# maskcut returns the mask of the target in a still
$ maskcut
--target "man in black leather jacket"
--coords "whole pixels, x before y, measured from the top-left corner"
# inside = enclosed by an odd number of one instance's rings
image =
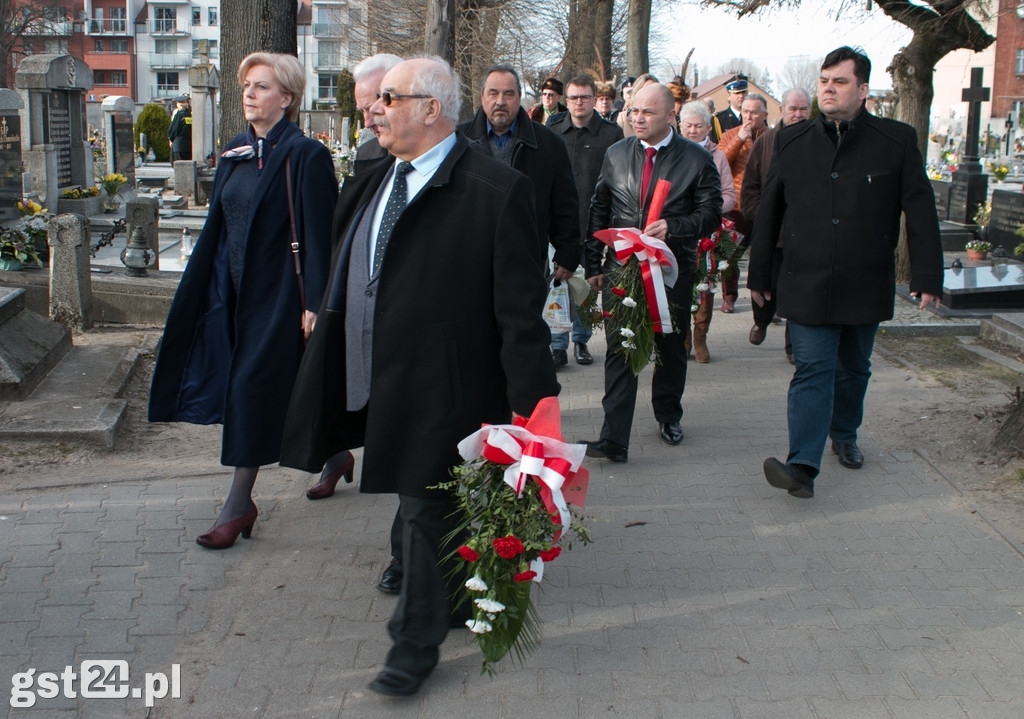
[[[675,445],[683,440],[681,400],[686,380],[686,353],[684,342],[688,327],[698,241],[720,227],[722,204],[720,177],[711,154],[673,131],[674,98],[667,86],[651,83],[636,93],[630,117],[636,136],[616,143],[607,151],[591,204],[584,266],[588,280],[595,289],[604,288],[603,275],[619,266],[614,254],[592,234],[606,228],[641,228],[647,235],[665,241],[678,260],[679,276],[674,286],[667,290],[675,332],[654,335],[659,361],[654,368],[652,384],[652,404],[663,441]],[[638,383],[623,356],[611,349],[618,340],[609,337],[605,365],[604,422],[599,441],[588,443],[588,455],[626,462]],[[651,200],[659,179],[672,183],[659,220],[648,221]],[[648,148],[654,148],[653,168],[645,197],[640,194]]]

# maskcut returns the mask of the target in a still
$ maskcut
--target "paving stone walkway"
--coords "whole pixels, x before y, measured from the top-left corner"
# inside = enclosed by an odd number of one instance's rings
[[[8,717],[309,717],[450,719],[454,717],[530,719],[606,717],[724,719],[1020,719],[1024,712],[1024,554],[967,505],[954,486],[889,436],[870,409],[925,389],[877,356],[861,444],[867,459],[862,471],[846,470],[827,454],[813,500],[796,500],[766,484],[760,470],[764,457],[786,455],[785,392],[791,372],[777,327],[760,348],[748,345],[749,305],[741,301],[737,315],[715,314],[710,336],[711,364],[690,366],[681,447],[662,444],[650,410],[646,376],[627,465],[589,460],[592,545],[565,553],[547,569],[537,604],[545,621],[543,646],[519,668],[504,664],[494,680],[479,675],[479,658],[466,631],[450,633],[439,667],[419,696],[404,700],[384,699],[364,690],[388,650],[384,624],[396,601],[372,588],[388,559],[388,531],[397,500],[344,486],[333,499],[312,503],[303,496],[310,476],[277,468],[264,470],[257,484],[260,516],[252,539],[221,553],[202,550],[193,541],[215,518],[230,473],[218,465],[217,428],[182,428],[180,440],[161,447],[138,447],[140,462],[104,467],[100,456],[87,465],[0,476],[0,673]],[[561,372],[564,433],[570,440],[594,439],[601,423],[602,368],[571,365]],[[62,673],[67,665],[79,676],[39,684],[40,673]],[[17,673],[35,670],[31,687],[12,692]],[[84,684],[98,694],[125,692],[124,698],[84,697]],[[600,363],[604,342],[591,344]]]

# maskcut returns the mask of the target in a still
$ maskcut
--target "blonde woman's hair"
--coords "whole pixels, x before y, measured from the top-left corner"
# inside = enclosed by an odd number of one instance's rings
[[[263,65],[271,68],[283,92],[291,96],[291,100],[285,111],[289,121],[297,122],[304,92],[305,82],[305,73],[302,64],[295,56],[287,54],[263,52],[255,52],[245,57],[240,64],[237,77],[240,88],[244,84],[245,78],[248,73],[253,67]]]

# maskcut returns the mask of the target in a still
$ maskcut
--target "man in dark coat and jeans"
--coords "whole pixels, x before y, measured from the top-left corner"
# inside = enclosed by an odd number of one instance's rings
[[[782,129],[777,135],[775,152],[756,220],[747,283],[753,303],[760,305],[771,296],[772,253],[781,236],[783,257],[776,290],[779,314],[788,318],[796,368],[788,393],[789,453],[785,464],[772,457],[763,462],[766,481],[798,498],[812,498],[827,437],[842,466],[860,469],[864,458],[856,443],[870,371],[870,357],[879,322],[893,318],[895,273],[894,254],[899,236],[901,214],[905,214],[911,270],[910,294],[920,301],[920,309],[939,304],[943,277],[941,247],[933,191],[926,176],[914,129],[906,124],[869,115],[863,106],[869,92],[870,60],[861,52],[842,46],[825,57],[818,82],[819,118]]]
[[[345,181],[338,203],[336,227],[341,227],[325,298],[299,371],[287,417],[281,464],[317,472],[326,458],[343,449],[364,446],[361,492],[398,494],[403,528],[403,576],[398,603],[387,630],[393,642],[383,669],[368,688],[386,695],[414,695],[438,662],[438,650],[449,629],[464,620],[450,601],[459,583],[442,561],[455,547],[443,539],[459,525],[453,493],[431,488],[450,479],[449,468],[461,462],[456,443],[486,423],[509,423],[513,412],[529,416],[539,400],[560,391],[547,349],[549,333],[540,313],[546,295],[529,179],[475,150],[455,130],[459,107],[459,79],[445,62],[436,58],[418,58],[394,66],[381,81],[381,96],[369,109],[379,126],[379,142],[391,155]]]
[[[569,157],[564,143],[549,128],[531,121],[521,105],[521,84],[517,72],[509,65],[497,65],[486,71],[481,94],[481,106],[472,121],[458,128],[485,153],[526,175],[534,185],[538,246],[538,256],[546,263],[549,243],[554,249],[554,280],[563,281],[569,278],[580,264],[578,202]],[[562,350],[551,353],[556,368],[567,364],[566,352]]]

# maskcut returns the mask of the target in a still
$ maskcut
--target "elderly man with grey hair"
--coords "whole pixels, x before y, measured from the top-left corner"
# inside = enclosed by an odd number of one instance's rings
[[[753,225],[774,152],[776,135],[784,127],[808,120],[811,109],[811,101],[808,92],[799,88],[791,88],[782,94],[782,116],[780,122],[768,132],[761,135],[752,147],[740,189],[740,196],[743,215],[747,222]],[[766,339],[767,327],[775,318],[776,305],[774,295],[762,305],[752,304],[754,322],[748,337],[750,344],[759,345]],[[780,237],[775,247],[773,278],[777,278],[782,253]],[[794,362],[787,323],[785,335],[785,351],[788,361]]]
[[[373,118],[367,111],[376,99],[380,88],[380,83],[387,71],[404,60],[400,57],[392,54],[380,53],[366,58],[356,65],[352,72],[355,83],[354,94],[357,109],[363,116],[365,129],[359,134],[356,162],[353,169],[354,173],[358,171],[361,161],[384,157],[387,153],[382,149],[377,140],[377,131]]]
[[[438,662],[439,648],[450,628],[464,626],[470,609],[456,599],[464,577],[454,570],[453,550],[461,544],[455,494],[436,486],[451,479],[450,469],[461,462],[456,445],[483,424],[509,424],[513,415],[530,416],[539,401],[560,392],[548,350],[549,331],[541,315],[546,293],[543,262],[539,254],[532,185],[527,177],[477,150],[455,128],[460,106],[457,74],[440,58],[417,58],[398,64],[384,75],[377,100],[369,107],[381,146],[390,153],[345,182],[338,200],[333,267],[316,326],[304,355],[289,405],[281,464],[317,472],[326,458],[341,450],[364,447],[360,492],[397,494],[402,525],[403,571],[399,600],[387,628],[392,643],[383,668],[368,689],[389,696],[415,695]],[[430,352],[409,351],[429,346]]]

